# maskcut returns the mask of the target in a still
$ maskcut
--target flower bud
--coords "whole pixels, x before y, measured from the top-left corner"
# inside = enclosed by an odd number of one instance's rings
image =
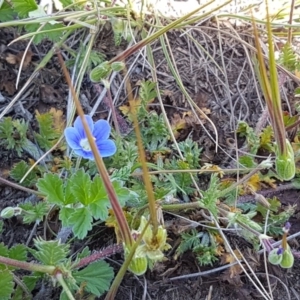
[[[287,155],[278,153],[278,149],[276,152],[276,156],[275,163],[276,171],[280,179],[285,180],[283,181],[288,181],[294,178],[296,169],[295,164],[294,156],[294,152],[292,147],[289,141],[286,138],[287,154],[285,154]]]
[[[294,257],[289,246],[288,247],[284,252],[282,256],[282,261],[281,259],[280,266],[283,268],[291,268],[293,266],[294,262]]]
[[[270,252],[268,256],[268,259],[271,264],[276,265],[280,264],[283,258],[283,253],[282,255],[283,249],[284,248],[276,248],[271,251]]]
[[[6,207],[6,208],[2,210],[0,216],[5,219],[8,219],[14,217],[12,216],[20,215],[22,211],[22,209],[18,207]]]
[[[109,61],[105,61],[98,66],[93,69],[90,73],[90,80],[95,83],[96,82],[102,82],[100,81],[108,77],[111,72],[111,65],[107,62]]]
[[[118,72],[124,69],[125,68],[125,64],[122,62],[113,62],[111,65],[112,70]]]
[[[147,270],[148,262],[146,257],[136,257],[132,259],[128,268],[131,272],[138,276],[143,275]]]
[[[147,270],[148,265],[148,261],[146,255],[142,252],[144,251],[140,251],[141,246],[138,246],[132,259],[128,267],[129,270],[133,273],[138,276],[143,275]],[[125,252],[124,250],[125,260],[130,252],[130,248],[124,245]]]

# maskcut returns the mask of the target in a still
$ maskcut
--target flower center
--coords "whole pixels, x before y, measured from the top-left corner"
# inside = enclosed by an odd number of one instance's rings
[[[82,139],[80,141],[80,145],[84,151],[91,151],[91,148],[87,138]],[[95,138],[94,139],[95,141]]]

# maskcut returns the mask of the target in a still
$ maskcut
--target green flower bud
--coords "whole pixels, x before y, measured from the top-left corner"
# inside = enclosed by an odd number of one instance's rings
[[[1,211],[1,217],[5,219],[8,219],[14,216],[14,211],[15,211],[13,207],[7,207]]]
[[[276,265],[280,264],[283,258],[283,250],[284,252],[283,248],[276,248],[271,251],[270,252],[268,256],[268,260],[271,264]]]
[[[138,246],[132,259],[128,267],[129,270],[133,273],[138,276],[142,275],[146,272],[148,265],[148,261],[146,255],[142,252],[144,251],[140,251],[141,246]],[[124,250],[125,260],[127,257],[130,252],[130,248],[124,245],[125,252]]]
[[[112,70],[118,72],[124,69],[125,68],[125,64],[122,62],[113,62],[111,65]]]
[[[5,219],[8,219],[14,217],[12,216],[20,215],[22,213],[22,209],[18,207],[6,207],[6,208],[2,210],[0,216]]]
[[[111,65],[107,62],[109,61],[105,61],[98,66],[93,69],[90,74],[90,80],[93,82],[99,82],[103,79],[107,78],[110,74],[112,70],[111,67]]]
[[[280,179],[285,180],[283,181],[288,181],[294,178],[296,169],[295,164],[294,156],[294,152],[292,147],[289,141],[286,138],[287,154],[288,155],[285,155],[278,153],[278,148],[276,151],[276,156],[275,163],[276,171]]]
[[[293,266],[294,262],[294,257],[289,246],[288,247],[284,252],[282,256],[282,261],[281,259],[280,266],[283,268],[291,268]]]
[[[147,270],[148,262],[146,257],[136,257],[132,259],[128,268],[131,272],[138,276],[143,275]]]

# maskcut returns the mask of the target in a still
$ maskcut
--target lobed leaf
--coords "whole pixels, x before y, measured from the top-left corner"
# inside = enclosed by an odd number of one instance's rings
[[[10,172],[10,177],[14,179],[15,181],[19,182],[30,168],[28,164],[24,161],[23,160],[15,164]],[[32,186],[36,181],[37,177],[37,176],[34,170],[32,170],[21,184],[22,185],[28,187]]]
[[[35,248],[36,246],[37,250],[31,249],[29,250],[35,258],[45,265],[55,266],[64,261],[70,252],[69,249],[70,246],[67,244],[61,244],[59,240],[47,241],[46,241],[41,238],[38,238],[34,240]]]
[[[36,10],[38,7],[35,1],[33,0],[11,0],[11,2],[15,10],[18,14],[20,18],[24,18],[28,17],[29,12],[32,11]]]
[[[39,191],[45,195],[47,199],[47,201],[53,204],[61,205],[65,203],[63,188],[63,182],[61,178],[56,174],[53,174],[49,173],[44,175],[44,178],[39,179],[37,183],[37,187]]]
[[[105,261],[100,261],[95,263],[91,264],[87,267],[79,271],[76,271],[72,274],[77,283],[80,285],[85,282],[85,289],[89,292],[99,297],[101,295],[108,290],[112,279],[114,275],[113,270]]]
[[[0,292],[0,300],[7,300],[11,299],[11,295],[14,287],[13,276],[11,272],[7,270],[0,270],[0,287],[1,285]]]
[[[4,1],[2,5],[0,7],[0,22],[4,22],[13,20],[16,14],[15,13],[15,12],[9,4],[5,1]]]
[[[87,208],[83,207],[82,208],[78,208],[74,210],[68,221],[70,225],[71,223],[72,225],[72,229],[74,234],[77,238],[82,239],[86,237],[88,231],[92,229],[92,220],[93,220],[92,216],[90,212]]]

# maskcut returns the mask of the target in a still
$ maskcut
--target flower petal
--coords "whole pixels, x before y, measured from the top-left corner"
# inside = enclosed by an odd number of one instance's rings
[[[81,148],[82,149],[74,149],[74,153],[77,155],[82,157],[86,159],[94,160],[94,156],[92,152],[93,151],[86,151]]]
[[[115,142],[111,140],[96,140],[97,147],[99,151],[101,156],[104,157],[112,156],[116,151],[117,150],[116,147]]]
[[[108,139],[110,134],[111,128],[109,124],[106,120],[98,120],[94,125],[93,135],[96,139],[96,141],[99,140],[106,140]]]
[[[78,116],[75,121],[74,124],[74,128],[77,129],[78,133],[79,133],[81,138],[86,138],[86,136],[82,122],[80,116]],[[91,131],[92,133],[94,129],[94,124],[92,118],[88,115],[84,115],[89,127]]]
[[[68,144],[73,150],[81,148],[80,143],[81,137],[77,130],[73,127],[69,127],[65,129],[64,132],[65,137]]]

